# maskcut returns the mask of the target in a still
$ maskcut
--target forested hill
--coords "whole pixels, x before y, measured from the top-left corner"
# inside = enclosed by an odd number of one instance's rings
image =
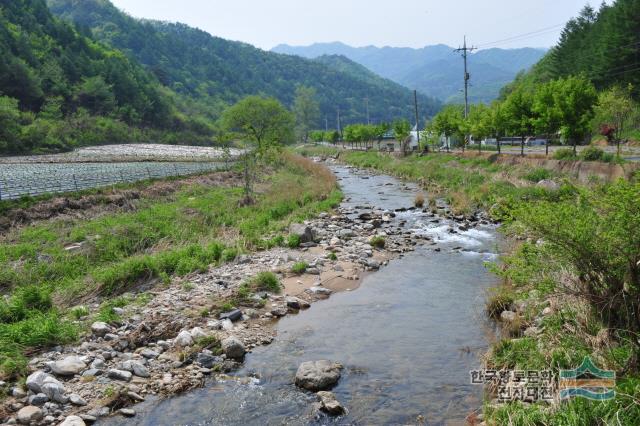
[[[375,73],[412,89],[417,89],[423,93],[450,102],[459,102],[463,99],[460,93],[462,80],[463,66],[460,56],[454,53],[453,48],[442,44],[429,46],[419,49],[391,47],[352,47],[338,42],[333,43],[319,43],[308,46],[296,46],[280,45],[274,48],[274,52],[300,56],[307,58],[315,58],[325,55],[341,55],[364,66]],[[494,48],[482,50],[471,55],[469,61],[473,87],[470,94],[472,102],[487,102],[497,97],[501,87],[513,80],[519,71],[528,69],[545,54],[544,50],[531,48],[509,49]]]
[[[210,106],[213,110],[220,111],[224,105],[234,102],[247,95],[261,93],[275,97],[288,106],[292,104],[296,86],[301,84],[315,88],[321,107],[323,127],[325,115],[331,127],[335,126],[336,110],[340,108],[345,123],[365,120],[365,98],[369,98],[370,116],[376,120],[391,120],[398,117],[411,117],[413,96],[410,90],[388,81],[359,76],[316,61],[263,51],[247,44],[225,40],[185,25],[135,19],[120,11],[107,0],[49,0],[50,9],[56,14],[91,30],[94,37],[124,52],[147,67],[162,82],[176,92],[194,97]],[[431,115],[439,108],[439,102],[422,95],[420,100],[425,113]]]
[[[154,76],[119,52],[101,45],[77,32],[71,25],[53,17],[44,0],[14,0],[0,2],[0,116],[0,153],[22,153],[36,151],[57,151],[77,146],[80,140],[90,143],[106,142],[104,135],[108,130],[113,138],[119,134],[132,135],[131,127],[141,128],[160,127],[164,131],[185,129],[190,124],[181,119],[175,111],[171,94],[165,92]],[[86,130],[100,128],[102,134]],[[95,117],[103,117],[102,122]]]
[[[631,84],[635,98],[640,97],[640,0],[617,0],[611,5],[602,4],[598,11],[587,5],[578,17],[569,21],[562,33],[558,43],[530,72],[519,75],[514,83],[506,87],[503,94],[507,94],[517,86],[532,88],[537,84],[551,79],[573,75],[584,75],[600,90],[616,85],[625,87]]]

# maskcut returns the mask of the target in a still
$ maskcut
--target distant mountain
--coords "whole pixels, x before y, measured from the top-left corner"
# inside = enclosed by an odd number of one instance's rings
[[[342,55],[364,66],[382,77],[390,79],[409,88],[414,88],[427,95],[436,97],[449,102],[456,102],[462,99],[460,91],[463,85],[463,63],[459,55],[455,54],[453,48],[445,45],[428,46],[420,49],[370,46],[355,48],[336,41],[335,43],[321,43],[303,47],[284,45],[276,46],[272,51],[285,54],[301,56],[307,58],[314,58],[324,55]],[[545,49],[524,48],[518,49],[494,49],[480,50],[469,57],[469,71],[472,77],[470,95],[471,102],[488,102],[498,97],[500,88],[513,80],[519,71],[528,69],[545,55]]]
[[[316,125],[324,127],[324,116],[328,118],[330,127],[335,126],[337,108],[339,107],[345,123],[365,120],[365,98],[369,98],[370,114],[376,120],[391,120],[395,118],[412,116],[413,93],[407,88],[369,73],[362,75],[317,61],[264,51],[247,44],[225,40],[186,25],[136,19],[119,10],[107,0],[47,0],[52,12],[60,17],[73,21],[78,27],[90,32],[94,37],[110,46],[125,52],[131,59],[141,63],[164,84],[176,92],[189,96],[209,106],[212,111],[219,112],[227,105],[251,94],[264,94],[276,97],[286,105],[292,105],[296,86],[304,85],[316,88],[323,119]],[[441,107],[438,101],[422,95],[420,100],[425,114],[432,115]]]

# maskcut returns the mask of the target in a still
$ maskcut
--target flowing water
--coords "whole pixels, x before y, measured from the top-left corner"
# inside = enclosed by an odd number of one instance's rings
[[[113,418],[108,424],[175,425],[362,424],[415,424],[422,417],[427,424],[463,424],[466,415],[481,406],[482,388],[470,384],[469,371],[479,366],[479,355],[486,349],[491,327],[483,313],[486,289],[497,281],[484,267],[484,262],[496,259],[497,241],[495,229],[488,226],[452,234],[447,231],[457,225],[443,221],[436,223],[421,212],[398,213],[395,221],[406,221],[405,229],[431,237],[438,244],[419,246],[416,251],[393,261],[378,272],[366,276],[357,291],[335,294],[329,299],[315,303],[309,310],[283,318],[277,325],[278,336],[271,345],[258,348],[248,355],[243,368],[231,379],[165,401],[149,401],[137,407],[138,415],[133,419]],[[352,169],[335,167],[346,199],[344,207],[371,205],[386,210],[412,205],[416,189],[387,176],[374,176]],[[316,399],[314,395],[297,389],[292,382],[298,365],[305,360],[329,359],[345,365],[342,378],[333,392],[348,410],[348,415],[335,419],[314,416],[312,404]]]

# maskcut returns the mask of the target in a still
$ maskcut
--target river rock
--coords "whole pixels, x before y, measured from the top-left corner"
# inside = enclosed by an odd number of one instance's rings
[[[154,359],[158,357],[159,355],[159,353],[149,348],[144,348],[144,349],[140,351],[140,355],[145,358],[148,359]]]
[[[310,304],[306,301],[298,298],[296,297],[290,296],[285,298],[286,303],[288,307],[296,310],[303,309],[310,307]]]
[[[336,398],[332,392],[324,391],[320,391],[316,394],[319,398],[321,404],[321,408],[326,412],[331,415],[341,415],[345,413],[345,409]]]
[[[128,371],[115,369],[112,369],[108,371],[108,377],[115,380],[126,381],[130,381],[132,377],[132,373]]]
[[[308,243],[313,242],[315,238],[313,230],[309,226],[302,224],[297,224],[295,223],[290,225],[289,234],[298,236],[301,243]]]
[[[94,335],[98,337],[103,337],[109,332],[111,328],[110,327],[107,323],[103,322],[95,322],[91,325],[91,329]]]
[[[328,288],[316,286],[313,286],[309,288],[308,291],[313,294],[326,295],[330,295],[332,292],[332,290],[328,289]]]
[[[329,389],[337,383],[341,376],[342,365],[338,363],[334,363],[327,360],[320,360],[318,361],[310,361],[302,363],[297,370],[295,378],[295,384],[299,387],[315,392]]]
[[[198,353],[198,354],[196,358],[196,363],[205,368],[212,368],[215,364],[223,362],[221,358],[210,354],[204,353]]]
[[[351,229],[342,229],[338,231],[337,234],[340,238],[352,238],[356,236],[356,233]]]
[[[140,361],[129,360],[122,363],[120,367],[122,370],[130,372],[139,377],[146,378],[151,377],[147,369]]]
[[[44,415],[42,411],[39,407],[33,406],[27,406],[20,409],[17,414],[17,419],[18,423],[28,425],[35,423],[42,419]]]
[[[220,314],[219,317],[220,320],[224,320],[227,319],[233,322],[236,321],[240,320],[242,317],[242,312],[238,309],[234,309],[234,310]]]
[[[190,332],[191,335],[194,340],[202,339],[208,337],[208,335],[199,327],[194,327]]]
[[[125,417],[133,417],[136,415],[136,411],[132,409],[128,408],[123,408],[117,411]]]
[[[65,418],[65,420],[57,426],[86,426],[85,422],[82,418],[78,416],[73,415]]]
[[[68,402],[68,397],[65,396],[65,389],[62,383],[57,380],[54,377],[50,376],[45,378],[41,388],[42,393],[46,394],[50,400],[64,404]]]
[[[49,401],[49,399],[47,395],[43,393],[40,393],[29,396],[28,401],[29,405],[41,406],[45,404],[45,403]]]
[[[224,353],[228,358],[235,359],[242,359],[246,352],[245,348],[243,344],[239,339],[234,336],[230,336],[225,339],[221,342],[222,349]]]
[[[69,395],[69,401],[74,405],[80,406],[84,406],[88,404],[87,403],[80,395],[76,394],[73,394]]]
[[[72,376],[78,374],[87,367],[85,363],[79,358],[75,356],[70,356],[60,360],[56,361],[50,364],[49,366],[54,374],[62,376]]]
[[[272,307],[272,308],[270,312],[274,317],[283,317],[287,315],[288,311],[287,306],[283,305],[279,305]]]
[[[549,179],[543,179],[545,180],[540,180],[536,185],[537,187],[542,188],[553,191],[559,189],[560,185],[554,181]]]
[[[28,376],[25,383],[28,389],[35,393],[39,393],[42,391],[40,387],[44,384],[44,380],[48,377],[52,377],[52,376],[40,370],[35,372]]]
[[[191,335],[188,331],[184,330],[182,330],[174,340],[174,345],[180,347],[184,347],[193,345],[193,339]]]

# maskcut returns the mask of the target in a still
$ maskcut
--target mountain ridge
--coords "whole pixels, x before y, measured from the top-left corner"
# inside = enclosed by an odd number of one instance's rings
[[[341,42],[317,43],[306,46],[293,46],[281,44],[273,48],[273,52],[312,58],[324,55],[340,54],[364,66],[382,77],[387,78],[411,89],[416,89],[425,94],[450,102],[460,102],[462,98],[458,91],[462,88],[463,64],[459,56],[454,54],[454,48],[443,44],[430,45],[421,48],[377,46],[353,47]],[[546,52],[543,48],[527,48],[505,49],[494,48],[481,50],[469,56],[470,71],[472,75],[478,74],[483,77],[475,83],[475,89],[470,90],[470,99],[474,102],[488,102],[498,97],[500,88],[512,81],[520,71],[528,69],[540,60]]]

